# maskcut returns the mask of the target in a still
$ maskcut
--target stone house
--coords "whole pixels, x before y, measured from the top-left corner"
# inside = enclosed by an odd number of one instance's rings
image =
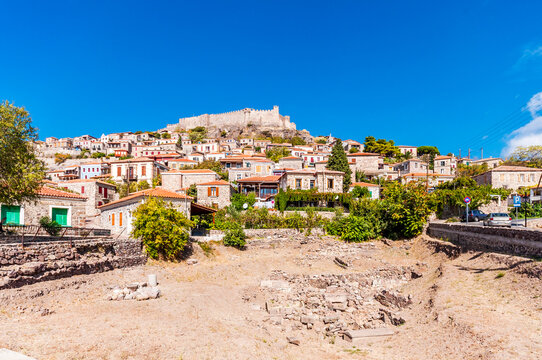
[[[197,191],[197,203],[207,206],[219,209],[229,206],[231,204],[232,186],[229,182],[222,180],[213,181],[199,184],[196,185]]]
[[[238,181],[242,179],[247,178],[252,176],[252,172],[251,168],[245,167],[241,168],[232,168],[228,169],[228,178],[232,181]]]
[[[417,147],[413,146],[408,146],[400,145],[396,147],[398,147],[401,153],[401,154],[406,155],[404,154],[409,153],[411,154],[413,158],[416,158],[417,156]]]
[[[111,178],[118,183],[133,182],[146,181],[152,185],[153,178],[155,178],[163,172],[168,170],[168,167],[153,160],[145,157],[115,161],[111,163]]]
[[[285,190],[289,189],[306,190],[310,190],[315,189],[319,192],[324,192],[343,193],[343,185],[344,173],[339,171],[324,170],[320,171],[305,169],[301,170],[292,170],[286,171],[280,179],[279,185],[281,189]]]
[[[13,205],[0,204],[1,216],[1,220],[3,224],[23,225],[38,225],[41,218],[46,216],[55,221],[64,227],[81,227],[85,225],[86,209],[87,198],[82,195],[62,190],[48,186],[43,186],[37,192],[38,196],[37,200]]]
[[[398,172],[400,176],[401,175],[411,173],[427,172],[428,164],[418,159],[410,159],[393,165],[393,170]]]
[[[381,175],[384,166],[383,157],[379,154],[373,153],[369,153],[359,152],[357,153],[347,154],[347,157],[352,174],[352,179],[355,180],[355,176],[356,172],[361,172],[365,174],[368,178],[373,178]]]
[[[82,163],[80,166],[80,178],[83,179],[91,179],[91,178],[104,175],[109,172],[109,166],[106,162],[92,162]]]
[[[346,152],[348,152],[352,149],[357,149],[358,152],[364,150],[364,145],[354,140],[349,139],[342,142],[343,143],[343,147]]]
[[[355,182],[350,185],[350,187],[349,191],[351,192],[356,186],[363,187],[367,188],[369,191],[371,200],[372,199],[379,199],[380,197],[380,186],[376,184],[369,183],[363,182]]]
[[[205,159],[205,157],[203,153],[197,152],[193,152],[188,155],[187,156],[188,159],[194,161],[198,162],[199,163],[203,162]]]
[[[155,197],[160,198],[173,205],[178,210],[190,219],[192,202],[193,198],[185,195],[173,192],[157,187],[133,193],[126,197],[103,205],[99,207],[100,213],[100,224],[101,228],[108,229],[114,234],[124,237],[129,237],[133,229],[132,224],[134,219],[133,214],[140,204],[150,197]]]
[[[480,165],[487,164],[489,170],[497,167],[504,162],[503,161],[501,158],[484,158],[486,159],[473,160],[469,163],[472,165]]]
[[[426,173],[411,173],[405,174],[400,177],[402,183],[419,182],[427,183],[429,187],[434,187],[443,183],[453,180],[455,176],[448,174],[441,174],[432,172]]]
[[[449,175],[453,175],[456,173],[457,163],[457,159],[453,156],[436,156],[434,160],[434,172],[438,174]]]
[[[76,192],[86,197],[87,199],[85,207],[87,216],[96,216],[99,212],[96,208],[102,205],[114,201],[118,199],[117,186],[95,179],[77,179],[60,183],[59,186],[66,189]]]
[[[198,164],[198,162],[196,161],[191,160],[183,158],[179,159],[176,159],[168,160],[166,165],[172,170],[179,170],[188,167],[192,167]]]
[[[516,190],[520,188],[524,188],[534,186],[536,187],[542,176],[542,169],[519,166],[499,166],[482,174],[472,177],[480,185],[484,185],[488,184],[497,188],[504,188]]]
[[[219,180],[220,176],[215,172],[209,169],[187,169],[185,170],[172,170],[162,173],[162,188],[169,191],[176,192],[180,190],[188,188],[193,185]]]
[[[238,181],[239,187],[239,192],[245,194],[254,193],[257,199],[265,200],[277,194],[279,190],[279,182],[283,174],[279,175],[261,176],[249,177],[245,178]]]
[[[313,152],[309,152],[301,156],[306,166],[311,167],[312,167],[317,163],[323,161],[327,161],[327,158],[328,160],[330,154],[328,153]]]
[[[299,157],[293,156],[290,156],[286,157],[280,158],[278,163],[280,168],[285,168],[298,170],[303,168],[303,159]]]

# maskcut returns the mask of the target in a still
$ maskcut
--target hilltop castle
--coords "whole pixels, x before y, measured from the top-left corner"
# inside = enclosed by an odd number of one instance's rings
[[[254,127],[260,130],[296,130],[296,125],[290,121],[290,116],[279,115],[279,106],[275,106],[270,110],[258,110],[247,108],[241,110],[217,114],[204,114],[197,116],[184,118],[180,118],[178,124],[172,124],[167,126],[167,130],[174,130],[178,128],[188,130],[200,126],[208,128],[216,128],[229,130],[250,127]]]

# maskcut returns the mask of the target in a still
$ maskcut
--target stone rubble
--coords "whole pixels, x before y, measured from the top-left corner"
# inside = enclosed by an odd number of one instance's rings
[[[157,299],[161,294],[161,290],[157,286],[153,287],[149,286],[146,282],[139,283],[135,282],[127,285],[123,288],[117,286],[113,287],[112,291],[106,295],[105,299],[110,301],[117,300],[137,300],[139,301],[153,299]]]
[[[260,290],[266,300],[264,309],[268,314],[267,321],[274,325],[280,325],[284,329],[295,331],[303,328],[310,329],[327,336],[343,336],[345,332],[363,329],[377,329],[400,325],[405,322],[400,311],[413,303],[410,295],[405,296],[394,289],[412,278],[412,270],[408,267],[387,267],[375,269],[360,273],[338,274],[292,275],[280,270],[274,270],[269,279],[265,279],[260,282]],[[251,296],[245,296],[245,301],[251,301]]]

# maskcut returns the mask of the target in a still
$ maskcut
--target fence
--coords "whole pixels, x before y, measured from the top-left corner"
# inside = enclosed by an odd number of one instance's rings
[[[107,229],[89,228],[67,227],[60,228],[57,234],[50,234],[40,225],[1,225],[0,230],[0,236],[4,243],[20,242],[24,244],[26,242],[51,241],[63,241],[88,238],[105,237],[111,236],[111,231]]]

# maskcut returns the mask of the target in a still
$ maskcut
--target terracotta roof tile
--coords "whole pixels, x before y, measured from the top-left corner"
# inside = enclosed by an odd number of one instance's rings
[[[357,153],[346,154],[348,155],[346,156],[381,156],[380,154],[376,153],[357,152]]]
[[[224,180],[216,180],[218,181],[213,181],[204,183],[196,184],[196,186],[205,185],[205,186],[212,185],[231,185],[230,183]]]
[[[146,197],[156,197],[172,199],[185,199],[192,200],[193,198],[184,194],[180,194],[163,189],[164,188],[156,187],[158,188],[153,188],[140,191],[129,195],[121,199],[99,206],[98,208],[102,209],[110,206],[115,204],[120,204],[124,202],[127,202],[134,199]]]
[[[269,176],[260,176],[250,177],[238,180],[237,181],[238,183],[249,182],[278,182],[281,177],[282,176],[275,175],[271,175]]]
[[[36,192],[40,196],[49,197],[60,198],[79,199],[83,200],[87,199],[86,197],[76,193],[73,193],[53,188],[47,186],[43,186]]]
[[[361,187],[379,187],[379,185],[377,184],[368,183],[364,182],[355,182],[350,185],[350,187],[360,186]]]
[[[163,172],[162,175],[165,174],[177,173],[184,174],[215,174],[217,173],[209,169],[194,169],[182,170],[174,169],[166,172]]]

